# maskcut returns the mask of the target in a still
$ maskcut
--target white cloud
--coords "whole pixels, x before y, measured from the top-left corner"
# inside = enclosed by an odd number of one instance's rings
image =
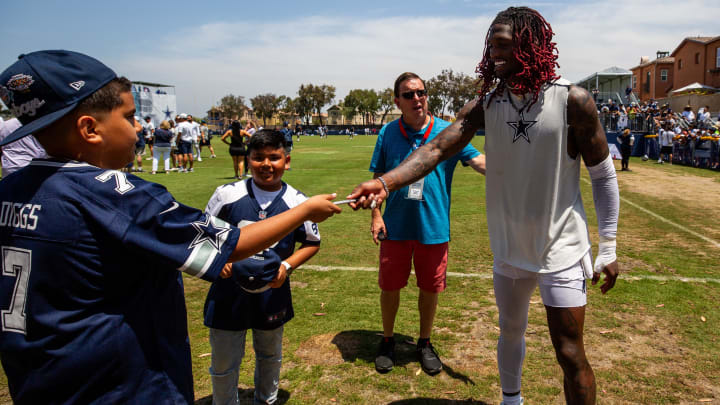
[[[264,23],[243,20],[236,23],[215,23],[189,28],[158,39],[154,49],[143,50],[143,54],[127,55],[110,64],[119,72],[133,79],[176,84],[179,109],[201,115],[227,93],[251,97],[266,92],[295,96],[301,83],[328,84],[336,86],[336,99],[341,99],[351,88],[389,88],[399,73],[410,70],[428,79],[446,68],[471,74],[482,54],[486,32],[494,14],[463,17],[425,17],[358,19],[319,17]],[[715,16],[720,15],[720,6],[693,0],[680,2],[640,1],[563,5],[549,3],[539,4],[538,9],[553,26],[559,51],[560,73],[569,80],[578,80],[596,71],[612,66],[631,68],[644,55],[654,57],[656,50],[672,51],[684,37],[694,35],[719,35]]]

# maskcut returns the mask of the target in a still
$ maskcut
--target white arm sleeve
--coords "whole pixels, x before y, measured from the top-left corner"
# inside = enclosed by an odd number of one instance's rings
[[[587,167],[591,179],[594,203],[598,222],[598,230],[600,238],[598,253],[594,265],[594,272],[601,272],[604,267],[612,262],[616,261],[616,240],[617,226],[619,214],[619,191],[616,172],[610,154],[604,161],[592,167]]]

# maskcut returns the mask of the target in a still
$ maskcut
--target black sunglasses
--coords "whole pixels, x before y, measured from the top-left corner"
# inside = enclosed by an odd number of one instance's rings
[[[416,94],[418,98],[422,98],[426,96],[427,94],[427,90],[423,89],[419,90],[411,91],[401,93],[402,97],[409,100],[413,99]]]

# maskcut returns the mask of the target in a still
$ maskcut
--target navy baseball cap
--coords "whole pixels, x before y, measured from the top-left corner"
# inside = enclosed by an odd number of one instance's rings
[[[91,95],[117,77],[116,73],[96,59],[80,53],[63,50],[47,50],[20,55],[17,61],[0,74],[0,98],[23,125],[0,142],[0,147],[45,128],[64,116],[73,109],[83,100]]]
[[[271,250],[263,252],[264,260],[260,261],[251,258],[234,263],[232,267],[232,278],[238,285],[246,291],[252,293],[260,293],[269,289],[268,284],[276,277],[282,261],[277,253]]]

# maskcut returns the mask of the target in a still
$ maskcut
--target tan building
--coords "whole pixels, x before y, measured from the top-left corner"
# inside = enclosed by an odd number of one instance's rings
[[[703,85],[720,88],[720,36],[714,37],[687,37],[678,45],[671,55],[674,59],[675,63],[675,69],[673,87],[675,89],[679,89],[690,84],[697,82]]]
[[[215,131],[222,131],[228,128],[233,120],[237,120],[243,122],[253,121],[258,122],[253,110],[248,108],[244,110],[243,114],[238,117],[237,115],[230,117],[226,116],[222,108],[223,107],[215,106],[207,111],[207,121],[209,129]]]
[[[673,72],[674,58],[670,56],[668,52],[657,51],[657,59],[651,61],[646,57],[641,58],[641,63],[630,69],[632,72],[632,86],[633,92],[640,101],[647,101],[651,99],[656,99],[663,98],[668,96],[673,87]]]
[[[401,111],[395,107],[389,111],[382,122],[381,122],[384,112],[381,110],[376,112],[370,117],[367,116],[364,123],[362,114],[357,114],[350,120],[343,115],[340,106],[334,105],[328,109],[327,125],[349,125],[358,126],[375,124],[376,125],[383,125],[394,120],[399,118],[401,115]]]

